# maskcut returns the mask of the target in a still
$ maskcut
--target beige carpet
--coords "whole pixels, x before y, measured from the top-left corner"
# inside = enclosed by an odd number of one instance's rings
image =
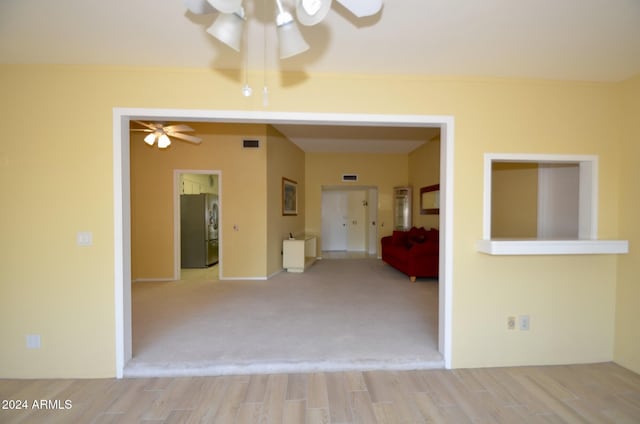
[[[133,284],[133,342],[134,356],[125,369],[125,376],[164,376],[326,371],[357,369],[412,369],[439,368],[443,366],[442,356],[437,352],[438,284],[436,280],[420,279],[415,283],[410,283],[408,277],[377,259],[327,259],[318,261],[303,274],[281,273],[266,281],[228,281],[194,280],[166,283],[141,282]]]

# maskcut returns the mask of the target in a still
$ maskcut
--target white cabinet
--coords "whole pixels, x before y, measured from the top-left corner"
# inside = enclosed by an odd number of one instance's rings
[[[283,267],[289,272],[302,272],[316,260],[317,252],[316,253],[317,240],[316,236],[306,235],[293,239],[283,240]]]

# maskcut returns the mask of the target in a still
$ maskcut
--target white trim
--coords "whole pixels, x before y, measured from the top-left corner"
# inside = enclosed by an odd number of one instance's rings
[[[132,279],[132,283],[147,282],[170,282],[175,281],[180,279],[176,279],[172,278],[168,278],[162,277],[164,278],[140,278]]]
[[[492,255],[563,255],[586,254],[624,254],[628,253],[628,241],[624,240],[478,240],[477,245],[478,251]]]
[[[491,206],[492,198],[491,194],[492,180],[492,161],[495,159],[493,155],[489,154],[484,154],[483,195],[483,227],[482,236],[483,240],[487,240],[491,238]]]
[[[272,278],[281,273],[285,272],[285,269],[283,268],[281,269],[276,271],[266,277],[267,280]]]
[[[125,285],[123,280],[124,272],[123,266],[124,258],[123,214],[124,206],[122,197],[122,193],[124,185],[123,180],[123,172],[122,145],[125,142],[121,140],[124,136],[121,126],[121,118],[114,110],[113,119],[113,171],[114,203],[114,280],[115,334],[115,369],[117,378],[123,378],[123,373],[125,361],[124,354],[124,324],[123,320],[124,314],[123,286]]]
[[[113,108],[114,194],[114,267],[116,374],[117,378],[123,378],[125,364],[132,356],[131,326],[130,219],[129,137],[128,122],[133,119],[179,120],[208,122],[241,123],[354,125],[424,127],[440,127],[442,131],[441,166],[441,206],[441,251],[445,254],[440,256],[440,283],[444,290],[440,290],[439,299],[439,350],[443,356],[446,368],[452,368],[452,306],[453,238],[453,174],[454,120],[452,116],[438,115],[401,115],[310,113],[255,111],[239,111],[164,109]]]
[[[229,277],[219,278],[220,281],[224,280],[225,281],[266,281],[270,278],[272,278],[270,276],[267,276],[263,277]]]
[[[265,281],[269,279],[269,277],[268,276],[264,276],[262,277],[231,277],[219,278],[219,280],[230,281]]]
[[[334,124],[358,126],[368,125],[373,126],[437,127],[452,121],[453,117],[442,115],[403,115],[369,114],[329,113],[288,112],[225,110],[164,109],[126,108],[114,108],[114,112],[127,120],[151,118],[158,120],[187,120],[191,122],[209,122],[230,123],[285,124],[312,125],[325,124],[329,125]]]
[[[181,216],[180,195],[180,186],[179,182],[180,176],[180,170],[174,169],[173,176],[173,237],[174,251],[173,255],[174,269],[174,280],[179,280],[181,276],[181,224],[180,220]]]
[[[445,362],[445,368],[452,369],[452,352],[453,340],[452,327],[453,305],[453,226],[454,206],[453,200],[454,186],[454,117],[447,117],[443,122],[441,129],[440,185],[440,228],[445,230],[440,232],[440,249],[441,254],[439,258],[439,285],[444,288],[439,295],[439,350],[442,354]]]
[[[132,357],[131,328],[131,280],[130,203],[129,135],[127,118],[119,114],[114,108],[113,123],[113,171],[114,193],[114,286],[115,316],[115,356],[116,378],[123,378],[124,365]]]

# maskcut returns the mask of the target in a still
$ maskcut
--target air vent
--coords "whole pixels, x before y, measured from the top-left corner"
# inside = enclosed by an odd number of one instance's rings
[[[358,180],[358,175],[356,174],[343,174],[342,177],[342,182],[357,182]]]
[[[255,139],[249,140],[244,139],[246,140],[243,140],[243,148],[259,148],[259,140]]]

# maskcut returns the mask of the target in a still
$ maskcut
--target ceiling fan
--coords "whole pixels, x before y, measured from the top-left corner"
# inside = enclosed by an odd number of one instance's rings
[[[207,30],[209,34],[236,51],[240,52],[242,43],[243,29],[248,16],[242,3],[248,0],[184,0],[185,5],[191,13],[199,15],[219,12],[219,16]],[[304,52],[310,48],[299,31],[296,21],[283,4],[283,0],[274,0],[276,11],[275,21],[279,41],[280,59],[285,59]],[[298,22],[306,26],[315,25],[323,21],[331,8],[332,0],[289,0],[295,4],[295,12]],[[357,17],[373,16],[381,10],[383,0],[337,0],[337,2]]]
[[[233,13],[239,10],[242,6],[242,0],[183,0],[186,6],[193,14],[204,14],[211,13],[217,10],[223,13]],[[296,10],[298,16],[305,25],[312,25],[319,22],[326,14],[331,5],[331,0],[295,0]],[[381,11],[383,0],[338,0],[336,1],[352,13],[357,17],[371,16]]]
[[[190,142],[198,145],[202,140],[201,138],[186,134],[182,134],[182,132],[191,132],[195,130],[185,124],[167,125],[161,122],[155,122],[147,123],[139,121],[132,121],[146,128],[131,128],[131,131],[145,132],[150,133],[144,137],[144,141],[151,146],[158,140],[158,148],[167,148],[171,143],[170,137],[172,137]]]

